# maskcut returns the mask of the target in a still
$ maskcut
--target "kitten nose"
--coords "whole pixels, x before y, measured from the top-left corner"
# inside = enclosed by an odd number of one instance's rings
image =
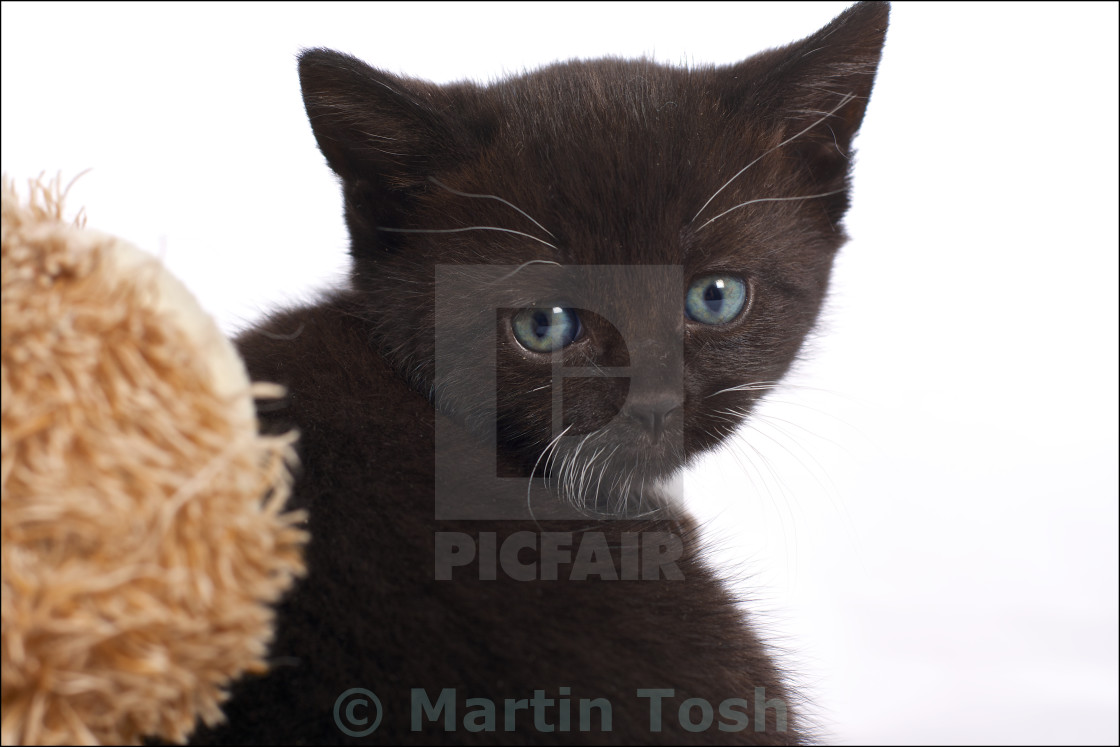
[[[665,429],[665,422],[667,418],[682,407],[680,397],[673,395],[660,395],[653,397],[631,397],[628,401],[624,411],[627,416],[643,425],[650,433],[654,444],[659,441]]]

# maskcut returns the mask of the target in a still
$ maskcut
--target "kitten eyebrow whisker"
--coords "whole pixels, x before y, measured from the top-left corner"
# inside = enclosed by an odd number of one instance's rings
[[[524,263],[523,263],[509,273],[491,282],[494,283],[498,283],[507,280],[521,270],[530,265],[535,264],[549,264],[561,267],[560,263],[550,260],[530,260]],[[552,386],[550,384],[545,386]]]
[[[474,198],[487,199],[492,199],[502,203],[515,210],[528,219],[552,238],[557,239],[555,235],[523,210],[504,199],[495,195],[466,193],[454,189],[444,184],[431,175],[428,180],[455,195]]]
[[[811,195],[783,197],[759,198],[747,201],[728,209],[702,224],[696,230],[700,230],[716,220],[737,209],[757,203],[766,202],[791,201],[812,199],[830,196],[842,193],[846,190],[843,188],[829,192]]]
[[[694,217],[692,221],[696,220],[719,194],[736,179],[767,155],[800,137],[831,117],[845,105],[856,98],[855,94],[849,93],[843,97],[838,105],[804,129],[761,154],[735,174],[708,199]]]
[[[505,232],[529,238],[539,242],[559,252],[558,247],[533,235],[511,229],[489,226],[474,226],[451,229],[417,229],[395,228],[378,226],[377,230],[386,232],[401,233],[454,233],[475,230],[485,230]]]

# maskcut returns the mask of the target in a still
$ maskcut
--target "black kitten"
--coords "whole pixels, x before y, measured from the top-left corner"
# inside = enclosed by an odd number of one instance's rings
[[[313,306],[279,314],[238,340],[253,378],[284,383],[289,393],[282,407],[261,408],[266,428],[299,430],[302,466],[292,503],[310,512],[309,578],[281,605],[270,674],[238,683],[226,710],[230,723],[195,738],[223,742],[401,742],[797,743],[806,737],[789,690],[734,599],[706,562],[696,530],[666,484],[691,458],[725,440],[793,360],[819,312],[835,251],[843,242],[852,146],[870,94],[887,24],[887,5],[861,2],[803,41],[721,68],[682,69],[615,59],[560,64],[492,85],[437,85],[390,75],[336,51],[307,50],[298,63],[304,100],[319,147],[342,183],[353,261],[351,287]]]

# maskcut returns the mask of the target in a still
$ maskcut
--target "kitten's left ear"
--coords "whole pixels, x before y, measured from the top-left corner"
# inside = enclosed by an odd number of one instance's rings
[[[877,70],[888,24],[889,4],[885,2],[860,2],[848,9],[816,33],[800,41],[760,54],[728,69],[724,80],[730,102],[772,121],[786,139],[796,136],[795,149],[814,162],[814,170],[821,178],[834,171],[828,165],[846,166],[851,143],[862,122]]]

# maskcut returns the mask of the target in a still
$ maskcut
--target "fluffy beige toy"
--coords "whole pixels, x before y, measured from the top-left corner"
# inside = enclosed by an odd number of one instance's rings
[[[24,201],[5,177],[2,198],[2,700],[3,744],[136,743],[146,737],[182,742],[201,720],[216,723],[228,685],[242,673],[262,671],[273,628],[273,605],[303,571],[301,515],[282,512],[289,486],[294,437],[258,436],[252,399],[276,393],[249,382],[236,351],[189,294],[155,259],[117,239],[84,228],[84,221],[64,222],[60,183],[33,182]]]

